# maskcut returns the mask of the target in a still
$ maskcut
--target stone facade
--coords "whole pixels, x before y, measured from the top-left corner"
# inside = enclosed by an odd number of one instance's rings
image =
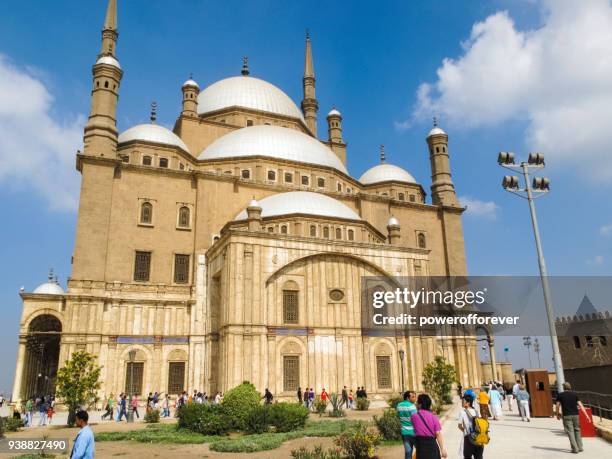
[[[293,397],[295,384],[334,391],[344,386],[365,386],[375,398],[399,391],[402,370],[406,387],[421,389],[421,369],[437,355],[444,355],[455,365],[464,387],[480,382],[475,337],[367,336],[360,326],[360,280],[363,276],[466,275],[461,215],[450,172],[447,134],[437,128],[426,139],[432,170],[432,203],[427,203],[425,190],[419,184],[392,180],[365,185],[336,167],[263,155],[198,160],[198,153],[224,135],[252,125],[275,125],[316,138],[317,105],[311,43],[308,37],[304,79],[303,118],[234,105],[204,114],[197,113],[199,88],[191,79],[183,85],[183,108],[173,129],[185,146],[144,136],[122,142],[115,124],[117,99],[123,74],[116,59],[116,1],[110,0],[103,31],[103,49],[93,69],[92,110],[84,135],[85,148],[75,158],[82,180],[71,275],[65,292],[22,293],[23,310],[13,399],[17,400],[45,391],[52,392],[55,371],[74,351],[85,350],[96,355],[102,368],[101,397],[126,390],[130,370],[135,371],[138,392],[224,391],[248,379],[262,391],[266,386],[281,397]],[[268,196],[291,191],[311,191],[331,197],[356,213],[359,218],[345,219],[296,211],[264,218],[254,202],[245,221],[235,219],[253,200],[262,201]],[[351,157],[342,138],[342,116],[329,112],[329,138],[320,141],[344,163]],[[293,313],[285,315],[286,303],[292,303]],[[406,351],[406,361],[399,362],[399,350]],[[398,223],[387,225],[393,216]]]

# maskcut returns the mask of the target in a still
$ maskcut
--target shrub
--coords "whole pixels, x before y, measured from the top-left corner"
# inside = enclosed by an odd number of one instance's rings
[[[397,409],[397,405],[401,402],[403,401],[403,396],[399,395],[394,395],[387,400],[387,403],[390,408]]]
[[[374,416],[374,422],[382,436],[386,440],[401,440],[401,425],[397,411],[393,408],[386,409],[381,417]]]
[[[308,418],[309,413],[308,409],[301,404],[297,403],[278,403],[270,406],[270,416],[269,421],[271,425],[275,427],[276,432],[290,432],[304,427]]]
[[[250,453],[275,449],[281,446],[284,440],[283,435],[281,435],[270,433],[258,435],[249,435],[237,438],[229,438],[216,441],[210,445],[210,450],[220,452],[236,453],[245,452]]]
[[[241,430],[246,429],[246,422],[249,417],[252,410],[259,406],[261,398],[254,385],[245,380],[242,384],[228,391],[225,395],[221,404],[222,410],[228,417],[232,423],[232,427]]]
[[[376,447],[380,442],[380,435],[375,430],[364,425],[363,425],[355,429],[344,433],[337,437],[335,440],[336,445],[340,447],[347,459],[366,459],[375,457],[375,451]]]
[[[370,402],[367,398],[363,397],[358,397],[356,400],[356,409],[360,411],[367,411],[369,407],[370,403]]]
[[[327,402],[326,400],[322,400],[319,396],[317,396],[313,404],[316,413],[320,415],[322,415],[326,410],[327,406]]]
[[[291,451],[291,457],[294,459],[342,459],[342,454],[341,456],[340,450],[331,448],[326,450],[321,445],[317,445],[311,450],[305,446],[299,448]]]
[[[213,405],[194,403],[190,403],[180,407],[178,414],[178,427],[183,428],[206,435],[225,435],[232,427],[232,422],[218,405]]]
[[[337,394],[333,392],[330,396],[330,401],[332,408],[331,412],[329,414],[330,417],[342,417],[344,416],[344,412],[340,407],[342,401],[341,397]]]
[[[2,418],[1,424],[3,425],[3,429],[4,431],[15,432],[19,430],[20,428],[24,426],[23,420],[21,418],[5,417],[7,418]],[[0,435],[1,439],[2,435]]]
[[[245,422],[245,430],[249,433],[256,434],[266,433],[270,424],[270,405],[259,405],[250,412],[248,417]]]
[[[451,399],[451,394],[452,386],[457,380],[457,374],[454,366],[448,363],[444,357],[436,355],[435,360],[426,365],[423,371],[423,385],[427,391],[434,400],[434,410],[439,413],[442,404]]]
[[[147,411],[144,417],[144,421],[147,423],[159,423],[160,419],[160,411],[156,409],[152,409],[148,411]]]

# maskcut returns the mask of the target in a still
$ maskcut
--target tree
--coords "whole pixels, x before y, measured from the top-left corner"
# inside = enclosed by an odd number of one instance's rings
[[[445,358],[441,356],[436,356],[435,360],[426,365],[423,372],[423,385],[427,392],[431,394],[434,398],[436,411],[440,409],[443,403],[450,402],[451,396],[452,384],[456,382],[458,378],[454,366],[446,362]]]
[[[89,406],[96,400],[97,396],[96,391],[101,387],[100,379],[101,366],[97,365],[95,356],[84,351],[78,351],[73,353],[71,359],[66,361],[64,366],[58,370],[56,381],[56,396],[62,400],[68,407],[68,425],[73,426],[75,422],[75,415],[77,410],[84,406]]]

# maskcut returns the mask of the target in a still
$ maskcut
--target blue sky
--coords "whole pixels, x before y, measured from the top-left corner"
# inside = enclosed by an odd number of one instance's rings
[[[502,171],[495,162],[499,150],[515,151],[519,157],[536,148],[545,152],[553,191],[537,203],[550,275],[610,275],[612,271],[612,176],[611,133],[612,57],[612,7],[608,0],[542,2],[533,0],[372,2],[195,1],[119,0],[119,32],[118,57],[124,70],[118,113],[119,130],[147,120],[151,101],[158,101],[158,121],[171,127],[180,109],[180,86],[191,71],[201,86],[239,73],[242,55],[248,55],[252,74],[276,84],[300,103],[305,28],[311,29],[320,113],[319,136],[326,136],[324,115],[334,104],[343,112],[350,173],[356,177],[378,161],[378,144],[385,144],[388,161],[406,168],[429,190],[430,176],[425,136],[435,113],[450,136],[451,165],[458,194],[469,207],[463,222],[470,275],[536,275],[537,265],[526,203],[500,189]],[[26,0],[5,5],[0,21],[0,191],[3,220],[0,230],[3,242],[0,286],[3,332],[0,336],[0,390],[11,389],[21,305],[18,290],[22,285],[29,291],[45,280],[48,268],[54,267],[63,285],[68,277],[74,237],[79,176],[73,165],[83,122],[89,111],[90,68],[99,50],[105,0],[51,2]],[[511,345],[510,357],[520,366],[528,361],[526,351],[519,346]]]

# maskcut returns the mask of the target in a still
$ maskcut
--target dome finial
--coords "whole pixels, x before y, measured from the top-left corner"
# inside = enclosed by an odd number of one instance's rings
[[[48,278],[49,282],[52,282],[54,278],[54,273],[53,268],[50,268],[49,271]]]
[[[306,40],[310,40],[310,37],[309,28],[307,28],[305,29],[306,35]]]
[[[193,78],[193,72],[190,72],[189,75],[189,80],[192,80]]]
[[[152,124],[155,124],[157,117],[157,104],[154,100],[151,104],[151,109],[150,120]]]
[[[380,161],[381,163],[385,163],[386,158],[385,155],[385,151],[384,146],[382,143],[380,146]]]
[[[242,68],[241,73],[243,76],[248,76],[250,73],[248,63],[248,56],[243,56],[242,61],[243,59],[243,64]]]
[[[438,127],[438,120],[436,116],[434,116],[433,119],[433,127]]]

